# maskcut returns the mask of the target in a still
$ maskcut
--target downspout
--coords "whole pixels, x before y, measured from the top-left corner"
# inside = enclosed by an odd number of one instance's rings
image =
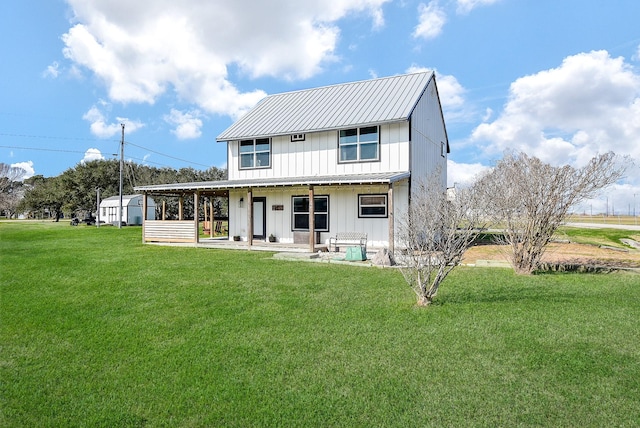
[[[253,238],[253,207],[252,190],[250,187],[247,192],[247,223],[248,221],[247,228],[247,240],[248,250],[251,250]]]
[[[393,188],[394,188],[393,183],[389,183],[388,192],[388,202],[387,200],[388,207],[388,232],[389,238],[388,249],[393,256],[395,239],[394,222],[394,210],[393,199],[394,195]]]

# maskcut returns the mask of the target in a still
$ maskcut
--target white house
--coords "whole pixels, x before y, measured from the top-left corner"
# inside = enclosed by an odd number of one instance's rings
[[[140,194],[133,195],[122,195],[122,220],[127,225],[142,225],[143,221],[143,215],[144,195]],[[107,198],[103,199],[100,203],[100,221],[109,224],[117,224],[118,220],[118,214],[120,203],[119,195]],[[155,203],[152,198],[147,198],[146,209],[147,214],[146,219],[151,220],[155,220]]]
[[[323,244],[339,232],[360,232],[367,235],[369,247],[394,247],[395,218],[405,212],[409,204],[412,181],[425,178],[439,168],[443,193],[446,188],[447,160],[449,145],[434,73],[426,72],[335,85],[268,96],[216,138],[227,145],[228,181],[185,183],[136,187],[146,195],[162,194],[191,195],[198,204],[203,196],[227,196],[229,201],[229,237],[238,235],[251,246],[254,240],[263,240],[273,233],[281,243],[293,243],[307,238],[312,251],[316,243]],[[146,222],[144,241],[173,240],[198,241],[196,218],[187,230],[181,226]],[[172,238],[166,229],[183,230]]]

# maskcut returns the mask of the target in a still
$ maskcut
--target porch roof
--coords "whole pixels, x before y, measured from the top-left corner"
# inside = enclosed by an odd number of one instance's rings
[[[410,177],[410,172],[406,171],[404,172],[376,173],[366,174],[353,174],[322,176],[313,176],[236,180],[213,181],[182,183],[177,183],[156,185],[142,186],[135,187],[135,191],[147,193],[181,192],[194,191],[223,190],[245,188],[284,187],[288,186],[329,185],[348,185],[371,184],[390,184]]]

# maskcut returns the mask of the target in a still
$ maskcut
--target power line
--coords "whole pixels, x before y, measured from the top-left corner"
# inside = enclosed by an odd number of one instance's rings
[[[1,148],[21,149],[25,150],[42,151],[54,152],[75,153],[79,153],[83,154],[87,151],[70,150],[64,149],[52,149],[44,148],[26,147],[18,146],[0,145]]]
[[[20,134],[0,133],[0,136],[9,137],[34,138],[45,139],[70,140],[79,141],[95,141],[111,143],[119,141],[115,140],[108,140],[87,138],[75,137],[62,137],[38,135]],[[63,149],[55,149],[36,147],[29,147],[9,145],[0,145],[0,148],[16,149],[38,151],[85,154],[86,151]],[[155,154],[183,162],[189,165],[195,165],[207,168],[211,168],[211,165],[207,165],[187,160],[163,153],[126,141],[124,142],[131,146],[146,150]],[[138,159],[142,161],[156,164],[162,166],[169,166],[154,162]]]
[[[72,153],[85,154],[87,151],[70,150],[64,149],[53,149],[32,147],[14,146],[4,145],[0,145],[0,148],[20,149],[25,150],[40,151],[53,152]],[[133,156],[127,156],[128,159],[133,159],[138,161],[142,163],[147,163],[157,165],[163,167],[174,168],[170,165],[157,162],[151,161],[147,159],[138,158]],[[108,158],[103,152],[103,157],[104,155],[106,160]]]
[[[201,166],[208,168],[210,167],[210,165],[206,165],[195,162],[194,162],[179,158],[159,152],[153,150],[145,147],[141,146],[128,142],[125,142],[129,145],[146,150],[159,155],[190,164]]]
[[[95,138],[81,137],[68,137],[50,136],[42,135],[20,134],[4,133],[0,133],[0,136],[7,137],[23,138],[44,139],[70,140],[75,141],[88,141],[113,142],[117,142],[117,140],[108,140]]]

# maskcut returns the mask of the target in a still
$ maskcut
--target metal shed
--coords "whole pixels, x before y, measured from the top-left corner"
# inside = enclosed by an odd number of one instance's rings
[[[136,194],[132,195],[122,195],[122,216],[121,220],[126,225],[142,225],[143,221],[143,200],[144,196],[141,194]],[[120,202],[120,196],[114,196],[103,199],[100,204],[100,221],[109,224],[117,224],[118,220],[118,213]],[[155,211],[156,205],[154,199],[147,198],[147,212],[146,219],[155,219]]]

